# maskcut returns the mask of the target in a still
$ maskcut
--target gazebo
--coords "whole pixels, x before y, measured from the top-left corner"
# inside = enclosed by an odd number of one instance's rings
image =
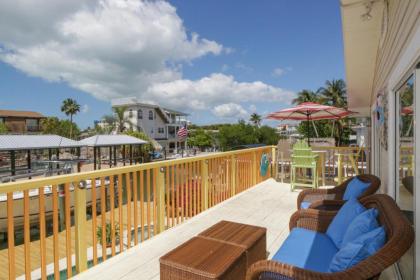
[[[77,152],[77,156],[80,157],[80,148],[85,146],[77,141],[76,141],[57,135],[0,135],[0,152],[7,152],[10,156],[10,170],[11,176],[16,176],[16,152],[26,152],[27,170],[27,176],[33,175],[31,170],[32,162],[31,156],[33,150],[48,150],[48,156],[51,161],[54,150],[56,153],[56,159],[59,160],[59,154],[61,149],[70,148],[75,148]]]
[[[117,164],[117,148],[122,146],[122,157],[123,165],[125,165],[126,157],[126,146],[130,147],[129,148],[129,160],[131,165],[134,159],[133,154],[133,147],[137,146],[140,151],[141,145],[148,143],[148,142],[129,135],[119,134],[121,135],[97,135],[86,138],[79,141],[84,146],[91,147],[93,148],[94,164],[94,171],[98,168],[101,169],[101,159],[98,165],[98,157],[101,158],[101,148],[108,148],[109,154],[109,166],[112,167],[112,158],[114,166],[118,165]]]

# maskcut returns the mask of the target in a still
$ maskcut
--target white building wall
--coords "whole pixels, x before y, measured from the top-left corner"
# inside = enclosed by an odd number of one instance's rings
[[[420,20],[417,20],[406,47],[402,51],[401,55],[397,62],[392,69],[388,79],[385,82],[381,88],[385,88],[388,100],[388,149],[386,150],[381,146],[379,150],[379,163],[374,163],[379,165],[379,176],[381,179],[381,191],[393,197],[398,195],[395,190],[397,174],[396,173],[396,154],[397,150],[396,143],[396,121],[399,116],[396,111],[396,92],[403,82],[405,82],[415,71],[415,67],[420,61]],[[417,69],[415,94],[414,105],[416,109],[415,133],[415,147],[420,147],[420,96],[418,96],[420,89],[420,71]],[[420,192],[415,190],[420,186],[420,183],[416,183],[414,189],[414,201],[416,240],[420,240],[420,212],[419,208],[420,198]],[[419,259],[420,253],[420,242],[417,241],[415,245],[415,254],[417,257],[415,263],[416,276],[420,274],[420,263]],[[415,148],[414,152],[415,156],[415,167],[420,166],[420,149]],[[420,182],[420,173],[418,168],[416,168],[415,177],[415,182]],[[372,133],[376,130],[375,126]],[[373,104],[372,110],[375,108]]]
[[[124,115],[128,118],[133,125],[133,130],[138,130],[139,127],[148,135],[153,138],[166,138],[166,123],[161,116],[154,107],[142,106],[134,105],[132,106],[127,106],[127,109]],[[142,110],[143,114],[141,119],[138,118],[138,110]],[[152,112],[153,119],[149,119],[149,112]],[[159,128],[163,128],[163,132],[159,132]],[[130,109],[132,113],[132,117],[129,117],[130,113]],[[130,128],[130,125],[126,124],[126,128]]]

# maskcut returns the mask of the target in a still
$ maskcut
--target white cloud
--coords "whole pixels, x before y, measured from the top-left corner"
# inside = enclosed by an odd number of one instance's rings
[[[284,75],[286,73],[286,69],[279,68],[275,68],[272,73],[272,76],[276,77],[280,77]]]
[[[149,102],[189,112],[205,111],[200,115],[212,112],[219,115],[230,115],[220,111],[234,111],[238,114],[246,114],[245,107],[251,102],[255,104],[278,102],[287,104],[294,97],[294,93],[265,83],[261,81],[239,82],[232,76],[221,73],[214,73],[196,80],[185,79],[182,75],[182,64],[207,55],[227,54],[236,50],[223,46],[217,42],[201,37],[197,33],[188,32],[176,10],[169,2],[158,0],[154,1],[138,0],[37,0],[15,0],[13,1],[0,1],[0,60],[9,64],[29,75],[39,77],[49,81],[67,83],[72,87],[86,92],[99,99],[108,100],[121,97],[136,96],[144,102]],[[230,66],[245,71],[252,72],[252,68],[241,63],[237,63]],[[229,70],[228,64],[222,66],[221,71]]]
[[[178,64],[209,54],[217,55],[223,52],[223,46],[214,41],[202,38],[197,33],[188,33],[177,13],[175,8],[165,1],[116,0],[76,1],[63,1],[43,0],[39,1],[19,0],[17,1],[0,1],[0,50],[0,59],[30,75],[40,77],[50,81],[64,81],[74,88],[82,90],[102,99],[133,95],[135,93],[144,91],[153,83],[172,81],[182,77]],[[226,52],[233,51],[227,48]]]
[[[86,104],[84,104],[81,109],[81,112],[84,113],[88,113],[89,111],[89,106]]]
[[[160,104],[182,110],[204,110],[213,108],[215,106],[226,103],[243,103],[248,102],[269,103],[273,102],[288,103],[294,98],[295,93],[283,89],[266,84],[260,81],[248,82],[238,82],[232,76],[219,73],[215,73],[197,80],[180,79],[170,82],[162,83],[158,83],[150,87],[142,97],[152,100],[159,100]]]
[[[222,104],[214,107],[212,111],[215,116],[222,118],[237,118],[235,119],[243,118],[248,115],[248,113],[241,105],[234,103],[225,103],[227,104]]]

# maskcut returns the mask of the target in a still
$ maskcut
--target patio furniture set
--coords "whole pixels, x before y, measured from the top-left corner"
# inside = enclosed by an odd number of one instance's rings
[[[297,202],[298,210],[291,216],[289,224],[290,233],[271,260],[267,260],[266,243],[266,228],[226,221],[221,221],[160,258],[160,276],[162,280],[200,279],[245,279],[249,280],[302,279],[378,279],[381,272],[399,260],[412,245],[414,238],[414,230],[392,198],[382,194],[374,194],[380,186],[380,180],[372,175],[359,175],[332,189],[317,189],[305,190],[300,193]]]

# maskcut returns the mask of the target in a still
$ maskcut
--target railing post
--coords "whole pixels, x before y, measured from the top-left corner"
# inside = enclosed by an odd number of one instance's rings
[[[156,186],[157,196],[157,233],[163,232],[165,229],[165,177],[164,168],[162,167],[157,170]]]
[[[208,194],[209,190],[208,173],[208,160],[202,160],[201,163],[201,176],[202,196],[202,200],[203,210],[209,209],[208,208]]]
[[[338,174],[337,183],[340,184],[342,183],[343,172],[343,168],[342,164],[343,156],[342,154],[338,154],[338,162],[337,166],[338,170]]]
[[[231,157],[231,177],[230,175],[231,183],[231,194],[233,197],[236,193],[236,182],[237,170],[236,157],[237,156],[233,155]]]
[[[272,171],[272,176],[276,181],[277,177],[277,171],[278,173],[277,163],[278,163],[276,155],[276,146],[272,146],[272,152],[271,150],[272,156],[272,161],[271,165]]]
[[[87,269],[87,235],[86,204],[86,190],[84,182],[76,182],[74,190],[75,194],[75,211],[74,215],[75,221],[75,245],[76,267],[76,271],[79,273]],[[96,244],[92,245],[96,247]]]
[[[257,161],[256,152],[254,151],[252,155],[253,155],[252,168],[252,184],[255,185],[257,184]]]
[[[280,160],[281,168],[280,166],[281,170],[281,182],[284,183],[285,176],[284,169],[285,162],[284,161],[284,153],[282,152],[280,152]]]

